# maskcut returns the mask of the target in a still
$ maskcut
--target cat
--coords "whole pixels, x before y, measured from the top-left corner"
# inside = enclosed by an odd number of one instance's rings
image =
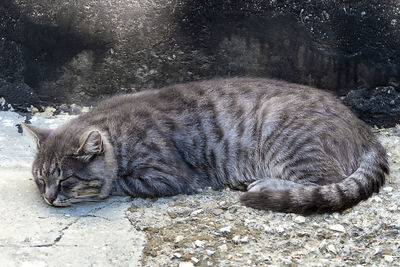
[[[181,194],[192,194],[204,187],[221,188],[228,186],[248,190],[240,198],[244,205],[258,209],[305,214],[340,212],[368,198],[382,186],[389,171],[386,152],[368,126],[353,115],[351,111],[330,93],[310,87],[276,80],[259,78],[223,78],[170,86],[160,89],[113,97],[100,103],[88,112],[80,115],[55,130],[43,129],[27,124],[22,125],[36,138],[38,151],[32,167],[32,174],[42,196],[50,206],[67,206],[77,202],[101,200],[111,195],[128,195],[134,197],[160,197]]]

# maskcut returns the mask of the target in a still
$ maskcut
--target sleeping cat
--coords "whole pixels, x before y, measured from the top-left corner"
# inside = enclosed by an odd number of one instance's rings
[[[38,150],[32,169],[34,179],[45,201],[52,206],[67,206],[77,202],[100,200],[112,195],[128,195],[134,197],[157,197],[196,193],[197,189],[206,187],[221,188],[228,186],[235,188],[248,188],[240,199],[245,205],[259,209],[306,214],[342,211],[369,197],[381,187],[389,170],[385,151],[367,125],[358,119],[337,99],[330,94],[310,87],[273,80],[257,78],[231,78],[189,83],[127,95],[116,96],[102,102],[96,107],[54,130],[43,129],[25,124],[25,128],[36,138]]]

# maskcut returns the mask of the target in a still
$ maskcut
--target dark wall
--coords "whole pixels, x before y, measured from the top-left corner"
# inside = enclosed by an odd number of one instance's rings
[[[350,93],[346,103],[359,115],[372,124],[391,125],[400,119],[400,96],[398,92],[400,79],[400,4],[398,0],[345,1],[295,1],[193,0],[68,0],[60,1],[42,0],[38,1],[2,0],[0,4],[0,95],[15,106],[23,109],[27,105],[70,103],[87,104],[116,93],[134,92],[173,83],[222,76],[258,76],[273,77],[333,90],[339,95],[345,95],[353,89],[360,93]],[[379,85],[392,86],[395,92],[378,103],[370,96],[381,90],[373,89]],[[384,112],[389,119],[382,123],[382,116],[375,118],[376,110]],[[363,110],[359,109],[358,96],[362,96]]]

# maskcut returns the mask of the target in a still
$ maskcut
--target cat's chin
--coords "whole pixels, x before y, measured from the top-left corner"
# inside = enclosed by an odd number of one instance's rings
[[[51,204],[51,206],[56,207],[65,207],[70,206],[73,204],[70,202],[53,202],[53,204]]]
[[[65,207],[70,206],[74,203],[73,198],[66,198],[60,199],[60,197],[57,197],[52,203],[45,197],[43,197],[43,198],[46,203],[47,204],[53,207]],[[79,201],[74,201],[77,202],[81,202]]]
[[[53,207],[64,207],[71,206],[73,203],[72,202],[68,200],[64,201],[60,201],[56,199],[56,200],[52,202],[54,203],[50,203],[46,198],[44,198],[45,202],[49,205]]]
[[[47,204],[53,207],[66,207],[71,206],[74,204],[78,204],[92,202],[96,202],[101,200],[104,198],[95,197],[91,196],[93,197],[83,197],[71,198],[63,200],[59,200],[58,198],[51,203],[45,198],[44,199]]]

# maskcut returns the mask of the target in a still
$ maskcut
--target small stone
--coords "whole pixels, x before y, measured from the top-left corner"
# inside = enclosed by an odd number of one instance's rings
[[[230,221],[234,220],[235,218],[232,214],[228,213],[224,214],[224,219]]]
[[[174,253],[171,258],[173,259],[176,258],[180,259],[182,256],[180,253]]]
[[[319,243],[318,248],[322,253],[327,247],[326,240],[321,240],[323,241]]]
[[[228,249],[227,245],[225,244],[222,245],[217,248],[222,251],[227,251]]]
[[[331,244],[332,245],[328,245],[327,248],[327,250],[335,254],[337,253],[335,246]]]
[[[221,209],[218,208],[213,210],[213,214],[218,216],[219,215],[223,213],[224,211]]]
[[[273,229],[269,226],[265,224],[262,225],[262,226],[265,232],[268,233],[273,233]]]
[[[176,236],[174,242],[177,243],[181,242],[184,238],[185,237],[181,235],[177,235],[179,236]]]
[[[391,100],[389,104],[392,106],[394,106],[396,104],[394,100]]]
[[[225,234],[231,233],[232,231],[232,230],[231,226],[225,226],[227,227],[223,227],[219,229],[220,233]]]
[[[303,216],[296,216],[294,219],[295,222],[298,223],[304,223],[306,220],[307,219]]]
[[[234,243],[239,243],[240,239],[240,235],[237,235],[233,237],[232,240]]]
[[[277,228],[276,226],[276,230],[278,233],[282,233],[286,230],[281,226],[278,226]]]
[[[196,247],[203,248],[206,242],[205,241],[197,240],[194,242]]]
[[[272,260],[273,259],[269,256],[267,255],[263,255],[261,256],[256,260],[263,262],[271,262]]]
[[[294,265],[291,259],[284,258],[283,260],[282,258],[283,265],[286,266],[293,266]]]
[[[211,256],[215,254],[215,251],[211,250],[206,250],[207,256]]]
[[[343,225],[337,224],[335,224],[328,227],[330,228],[328,229],[339,232],[343,232],[344,233],[346,231]]]
[[[393,256],[389,255],[385,255],[384,258],[386,262],[391,263],[393,262]]]
[[[200,260],[195,257],[192,257],[191,260],[195,263],[197,264],[199,261]]]
[[[392,192],[393,191],[393,187],[387,186],[382,189],[386,192]]]
[[[177,266],[182,267],[194,267],[194,264],[191,262],[182,262]]]
[[[249,239],[249,238],[250,237],[246,236],[241,239],[240,240],[241,243],[248,243]]]
[[[388,207],[388,210],[391,211],[397,211],[398,210],[398,206],[396,205],[392,205]]]
[[[379,196],[373,196],[372,198],[371,196],[371,201],[376,201],[374,202],[381,203],[383,201]]]
[[[199,209],[194,211],[191,213],[191,216],[195,216],[203,212],[203,209]]]

